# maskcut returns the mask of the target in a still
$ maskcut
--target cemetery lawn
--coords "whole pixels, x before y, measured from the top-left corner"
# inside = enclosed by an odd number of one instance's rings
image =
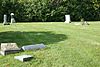
[[[43,43],[47,46],[46,47],[45,49],[29,51],[22,52],[14,54],[12,54],[5,56],[1,56],[0,54],[0,67],[100,67],[100,23],[90,23],[90,25],[83,25],[85,26],[79,25],[75,25],[74,23],[70,24],[60,23],[56,22],[58,23],[17,23],[12,25],[8,25],[4,26],[5,25],[0,24],[0,43],[5,43],[13,42],[17,43],[19,47],[22,47],[23,45],[27,45]],[[25,62],[21,62],[17,60],[14,59],[14,56],[22,55],[24,54],[28,54],[33,56],[34,57],[31,61]]]

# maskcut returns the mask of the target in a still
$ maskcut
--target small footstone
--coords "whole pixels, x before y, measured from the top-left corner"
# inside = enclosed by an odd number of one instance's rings
[[[33,57],[30,55],[23,55],[19,56],[16,56],[13,58],[23,62],[31,60]]]

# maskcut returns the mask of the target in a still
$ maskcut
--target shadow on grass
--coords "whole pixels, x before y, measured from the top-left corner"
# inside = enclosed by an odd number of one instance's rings
[[[50,32],[26,32],[14,31],[16,32],[12,31],[7,31],[9,32],[1,32],[0,35],[0,43],[17,43],[19,47],[24,45],[37,44],[42,43],[47,44],[45,45],[52,44],[58,42],[63,41],[68,38],[67,37],[67,36],[63,34],[57,34]]]

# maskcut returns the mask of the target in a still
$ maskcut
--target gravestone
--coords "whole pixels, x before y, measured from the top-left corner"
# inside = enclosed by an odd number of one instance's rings
[[[14,59],[16,59],[20,61],[25,62],[31,60],[33,57],[30,55],[21,55],[19,56],[15,56]]]
[[[1,49],[0,53],[5,56],[5,55],[15,53],[20,51],[21,50],[17,45],[16,43],[1,43]]]
[[[70,16],[71,15],[65,15],[65,23],[71,23]]]
[[[7,16],[8,15],[4,14],[3,21],[3,25],[9,25],[9,23],[7,21]]]
[[[15,22],[14,15],[14,13],[9,14],[11,15],[11,24]]]
[[[32,50],[41,49],[45,48],[45,46],[42,42],[41,44],[37,44],[33,45],[22,46],[22,49],[25,50]]]
[[[81,19],[82,25],[89,25],[89,24],[86,20],[85,22],[83,18]]]

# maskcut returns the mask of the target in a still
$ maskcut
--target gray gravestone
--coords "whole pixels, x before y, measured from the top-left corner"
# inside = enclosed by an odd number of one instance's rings
[[[20,51],[20,47],[19,49],[16,43],[1,43],[1,49],[0,53],[3,55],[5,55],[18,52]]]
[[[3,24],[7,24],[7,15],[5,14],[4,13]]]
[[[42,44],[38,44],[32,45],[22,46],[22,49],[25,50],[33,50],[45,48],[45,45],[41,43]]]
[[[16,56],[13,58],[23,62],[31,60],[33,57],[30,55],[23,55],[19,56]]]
[[[7,21],[7,16],[8,15],[4,14],[3,23],[3,25],[10,25]]]
[[[11,24],[15,22],[14,15],[14,13],[9,14],[11,15]]]

